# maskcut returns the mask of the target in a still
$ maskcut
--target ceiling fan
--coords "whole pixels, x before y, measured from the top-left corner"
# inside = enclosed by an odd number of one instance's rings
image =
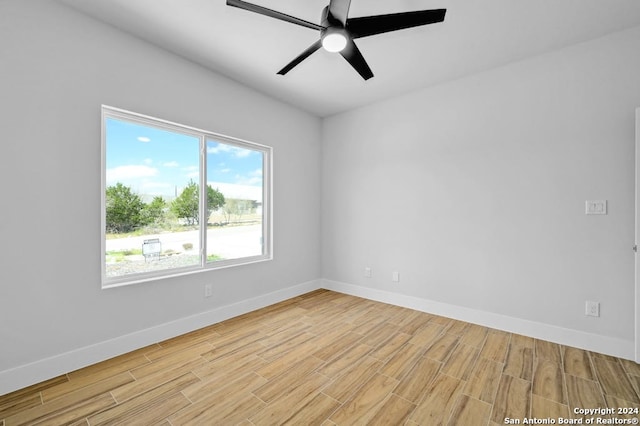
[[[227,0],[226,4],[312,29],[320,31],[320,39],[313,44],[278,72],[279,75],[284,75],[321,47],[330,52],[339,52],[360,75],[366,81],[374,75],[355,43],[353,39],[424,25],[440,22],[444,20],[446,9],[438,9],[417,11],[362,17],[348,18],[351,0],[331,0],[328,6],[324,8],[322,12],[320,25],[297,18],[286,14],[240,0]]]

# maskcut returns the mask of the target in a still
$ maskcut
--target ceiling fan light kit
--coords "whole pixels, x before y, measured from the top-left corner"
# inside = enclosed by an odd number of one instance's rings
[[[440,22],[444,20],[446,9],[437,9],[362,17],[348,18],[348,14],[351,0],[330,0],[330,4],[322,10],[321,25],[315,24],[289,15],[240,0],[226,0],[227,5],[250,11],[312,29],[320,31],[320,39],[313,44],[277,73],[283,76],[321,47],[330,52],[340,53],[365,81],[371,78],[373,74],[362,54],[354,43],[354,39],[414,27]]]
[[[321,38],[322,42],[322,46],[326,51],[334,53],[344,50],[347,45],[348,37],[344,30],[336,28],[331,27],[326,30],[324,30]]]

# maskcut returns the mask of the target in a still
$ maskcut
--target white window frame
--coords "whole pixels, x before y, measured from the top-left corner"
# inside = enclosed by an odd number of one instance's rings
[[[272,221],[272,166],[273,148],[268,146],[169,121],[105,105],[102,104],[101,129],[101,272],[103,289],[202,272],[266,261],[273,260]],[[200,234],[200,265],[147,272],[136,273],[115,277],[107,277],[106,270],[106,165],[107,157],[106,122],[108,118],[125,121],[198,137],[200,142],[199,159],[200,175],[198,183],[200,192],[199,197],[199,218],[205,218],[207,210],[207,153],[206,148],[207,140],[213,139],[218,142],[263,153],[262,169],[263,177],[262,192],[262,235],[263,241],[261,255],[207,262],[207,220],[199,220]]]

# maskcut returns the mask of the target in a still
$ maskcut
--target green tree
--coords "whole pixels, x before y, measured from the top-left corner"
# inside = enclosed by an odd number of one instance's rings
[[[144,221],[141,213],[144,207],[144,203],[138,195],[132,192],[130,187],[125,186],[121,183],[118,183],[114,186],[109,186],[106,190],[106,228],[107,232],[120,233],[132,231],[142,225]]]
[[[199,206],[198,185],[192,180],[190,180],[189,184],[185,187],[179,196],[172,202],[171,207],[172,212],[178,217],[186,220],[187,224],[192,225],[199,223]]]
[[[231,222],[232,215],[235,215],[237,220],[241,220],[241,219],[244,214],[249,214],[254,213],[257,207],[257,203],[256,201],[240,199],[232,199],[230,198],[226,200],[223,208],[223,212],[227,223]]]
[[[145,225],[155,224],[159,223],[163,221],[165,216],[166,202],[161,196],[155,196],[152,201],[144,206],[142,213],[143,221]]]
[[[207,190],[207,220],[214,211],[224,206],[225,202],[225,198],[223,194],[217,189],[213,189],[209,184]]]
[[[171,206],[172,212],[179,218],[185,219],[188,225],[199,224],[199,186],[192,179],[178,197],[173,202]],[[225,201],[224,195],[209,185],[207,187],[207,219],[212,212],[224,205]]]

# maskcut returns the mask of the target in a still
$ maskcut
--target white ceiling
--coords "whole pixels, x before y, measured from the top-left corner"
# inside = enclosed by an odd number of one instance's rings
[[[64,3],[135,36],[168,50],[266,94],[320,116],[326,116],[428,86],[434,85],[591,39],[640,24],[640,0],[628,0],[352,0],[350,17],[439,8],[447,8],[445,22],[355,40],[376,77],[365,82],[340,55],[318,50],[285,76],[276,75],[278,71],[320,37],[316,31],[226,5],[226,0],[59,0]],[[329,0],[248,0],[253,3],[319,24],[321,12]]]

